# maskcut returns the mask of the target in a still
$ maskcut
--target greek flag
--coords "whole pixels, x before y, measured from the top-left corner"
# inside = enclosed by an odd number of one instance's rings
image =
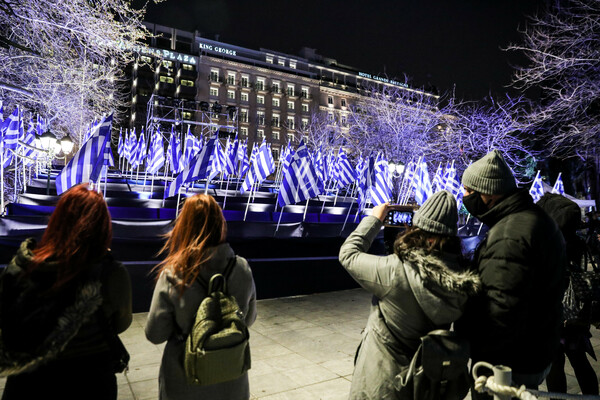
[[[421,161],[417,167],[416,176],[415,199],[418,205],[422,205],[432,194],[432,188],[429,176],[427,165],[423,157]]]
[[[538,203],[537,202],[544,194],[542,179],[540,175],[539,169],[534,180],[529,190],[530,195],[533,199],[534,203]]]
[[[126,147],[125,151],[126,157],[130,165],[134,163],[137,157],[136,150],[137,152],[137,137],[135,131],[135,127],[130,133],[127,143],[126,142]],[[132,168],[133,170],[133,165]]]
[[[220,142],[217,138],[214,148],[214,155],[212,159],[211,163],[209,167],[210,173],[207,179],[207,183],[220,173],[224,172],[225,168],[225,155],[222,147]]]
[[[287,166],[288,167],[290,162],[293,155],[293,151],[291,147],[289,140],[281,158],[282,170],[283,171],[287,170]]]
[[[294,204],[301,201],[307,200],[322,193],[324,189],[322,181],[318,177],[314,167],[310,161],[307,148],[303,141],[301,141],[286,170],[285,170],[283,179],[279,189],[278,204],[282,207],[288,204]]]
[[[183,170],[183,166],[181,162],[181,150],[180,141],[174,131],[174,129],[172,126],[171,133],[167,154],[167,160],[171,168],[172,173],[178,173]]]
[[[184,155],[183,162],[187,165],[191,160],[200,150],[201,146],[198,139],[192,134],[189,125],[188,130],[186,135],[185,150]]]
[[[374,165],[373,175],[371,179],[372,184],[370,190],[372,203],[376,206],[388,202],[391,197],[391,177],[389,171],[389,167],[387,162],[381,153],[377,158]]]
[[[238,159],[240,163],[239,168],[239,178],[243,178],[246,173],[249,167],[249,161],[247,151],[247,138],[244,143],[239,145],[238,150],[237,159]]]
[[[156,174],[163,166],[165,162],[164,150],[162,136],[158,130],[152,137],[152,143],[151,141],[149,156],[147,162],[148,163],[147,170],[148,174]]]
[[[213,165],[216,154],[215,151],[215,143],[217,140],[216,136],[208,140],[208,141],[203,148],[171,183],[167,191],[165,191],[165,198],[175,196],[183,183],[195,181],[201,179],[206,179],[211,172],[211,165]]]
[[[252,164],[249,172],[246,176],[240,190],[241,193],[250,190],[256,182],[261,182],[269,176],[274,171],[275,167],[270,148],[263,139],[261,146],[253,153],[251,163]]]
[[[443,182],[443,170],[441,164],[442,163],[439,163],[435,174],[432,183],[433,189],[434,187],[434,192],[442,191],[445,186],[442,186]]]
[[[374,161],[373,157],[369,157],[364,161],[361,156],[357,164],[358,192],[357,201],[359,205],[359,210],[362,211],[370,200],[370,188],[372,185],[372,178],[373,172],[375,168]]]
[[[84,143],[75,155],[63,169],[56,178],[56,184],[57,194],[59,195],[73,186],[80,183],[90,181],[97,181],[104,165],[104,159],[103,155],[105,151],[107,142],[110,142],[110,135],[113,117],[112,114],[99,123],[89,139]]]
[[[144,130],[142,127],[142,130],[138,139],[138,140],[135,153],[135,158],[133,162],[132,163],[132,168],[138,167],[138,166],[142,164],[142,162],[146,156],[146,143],[144,134]]]
[[[462,199],[464,195],[464,191],[462,190],[462,186],[459,180],[458,180],[456,168],[454,166],[454,161],[450,166],[446,168],[445,177],[446,184],[445,185],[445,190],[446,190],[453,194],[457,202],[458,209],[460,209],[462,205]]]
[[[225,167],[225,172],[224,170],[226,176],[235,175],[236,171],[236,160],[238,149],[239,144],[237,134],[232,142],[228,139],[225,154],[226,152]]]
[[[103,165],[114,167],[115,166],[114,157],[112,151],[111,142],[109,139],[106,144],[106,148],[105,149],[103,159],[104,157]]]
[[[564,185],[561,177],[562,173],[559,173],[559,174],[554,185],[552,189],[552,193],[557,194],[564,195]]]
[[[324,182],[326,179],[326,174],[325,169],[326,161],[324,160],[324,156],[322,152],[322,147],[320,146],[317,151],[315,156],[314,159],[315,170],[320,180]]]
[[[120,128],[119,136],[118,141],[117,152],[121,158],[124,154],[124,146],[122,134],[122,128]]]
[[[35,146],[35,140],[36,132],[35,125],[31,117],[29,124],[27,132],[23,141],[26,145]],[[24,151],[23,155],[28,158],[24,159],[25,165],[28,166],[35,162],[30,158],[37,159],[39,155],[37,151],[27,147],[23,147]]]
[[[6,168],[10,165],[14,157],[13,151],[17,151],[18,141],[21,137],[22,127],[20,123],[20,114],[18,106],[17,106],[11,115],[5,120],[4,120],[0,126],[0,139],[3,143],[4,151],[4,162],[3,167]]]
[[[341,188],[345,187],[352,183],[356,180],[356,174],[344,150],[340,147],[338,154],[336,165],[336,174],[335,179],[338,183]]]

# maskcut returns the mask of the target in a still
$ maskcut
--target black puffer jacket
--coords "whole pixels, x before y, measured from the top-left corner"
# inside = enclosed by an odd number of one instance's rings
[[[515,373],[537,373],[542,371],[551,363],[558,348],[563,294],[562,282],[566,264],[565,244],[561,233],[556,224],[541,208],[534,204],[527,190],[519,189],[481,216],[480,220],[491,228],[474,255],[474,266],[480,274],[483,290],[479,296],[470,299],[463,317],[456,325],[457,331],[471,339],[473,361],[486,361],[496,365],[502,364],[511,367]]]

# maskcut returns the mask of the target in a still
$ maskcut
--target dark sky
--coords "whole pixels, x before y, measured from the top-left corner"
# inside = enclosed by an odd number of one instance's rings
[[[544,0],[387,0],[383,1],[317,0],[290,1],[286,0],[169,0],[158,5],[150,3],[146,17],[147,21],[191,31],[198,30],[203,36],[214,39],[217,33],[220,41],[254,49],[265,48],[296,55],[303,46],[317,48],[318,54],[336,59],[338,63],[352,66],[366,72],[403,80],[406,73],[414,86],[435,86],[442,92],[449,92],[456,84],[456,95],[466,99],[479,99],[489,94],[500,95],[510,89],[504,88],[510,83],[512,66],[526,62],[520,55],[500,50],[510,43],[520,42],[519,30],[525,27],[527,16],[535,13]]]

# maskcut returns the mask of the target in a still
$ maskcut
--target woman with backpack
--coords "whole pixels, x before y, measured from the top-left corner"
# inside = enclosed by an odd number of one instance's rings
[[[200,399],[210,399],[247,400],[250,396],[247,371],[235,380],[205,386],[189,384],[184,365],[186,339],[192,330],[199,306],[207,295],[207,286],[214,274],[225,274],[228,295],[234,296],[247,326],[251,325],[256,319],[256,292],[251,270],[246,260],[235,255],[230,245],[226,243],[227,227],[225,219],[219,206],[213,197],[205,194],[188,197],[161,252],[166,253],[166,258],[157,266],[158,276],[145,329],[146,336],[152,343],[157,344],[167,341],[164,351],[159,374],[159,398],[163,400]]]
[[[112,236],[111,219],[105,202],[101,194],[88,188],[88,184],[81,184],[73,187],[61,196],[39,244],[33,238],[24,241],[0,278],[0,369],[3,375],[8,375],[2,399],[117,399],[116,362],[119,355],[113,345],[118,339],[117,334],[126,330],[132,321],[131,284],[127,270],[111,256],[109,247]]]
[[[420,345],[420,338],[437,329],[446,329],[461,316],[468,296],[477,292],[480,286],[479,278],[460,264],[461,244],[457,235],[457,204],[452,194],[446,191],[440,191],[431,196],[414,215],[413,224],[394,242],[394,254],[383,257],[366,253],[380,231],[390,208],[388,203],[373,207],[372,215],[365,217],[341,247],[339,255],[340,263],[361,286],[373,295],[372,307],[355,360],[355,368],[351,386],[350,399],[381,399],[396,398],[400,389],[398,374],[407,370],[411,359]]]

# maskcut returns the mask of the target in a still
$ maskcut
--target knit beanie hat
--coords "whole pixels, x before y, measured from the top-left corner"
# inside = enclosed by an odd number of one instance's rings
[[[431,233],[447,235],[455,235],[457,231],[458,216],[456,200],[450,192],[444,190],[435,193],[425,201],[425,202],[415,213],[413,220],[413,226]]]
[[[471,164],[464,172],[462,178],[462,185],[481,193],[490,195],[499,194],[505,194],[516,188],[516,184],[514,176],[501,153],[497,150],[493,150],[485,156]]]

